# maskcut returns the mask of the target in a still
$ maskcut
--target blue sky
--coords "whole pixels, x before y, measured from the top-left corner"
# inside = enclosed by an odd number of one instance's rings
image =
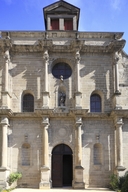
[[[73,4],[81,9],[80,17],[79,30],[80,31],[88,31],[115,32],[124,32],[123,40],[124,39],[127,41],[125,47],[124,46],[124,50],[128,55],[128,0],[65,0],[69,3]],[[14,30],[18,31],[21,30],[30,31],[28,30],[36,31],[45,30],[44,25],[43,13],[42,8],[52,3],[56,2],[56,0],[0,0],[0,30]]]

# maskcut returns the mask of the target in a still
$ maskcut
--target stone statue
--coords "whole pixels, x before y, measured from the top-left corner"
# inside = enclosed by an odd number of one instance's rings
[[[65,106],[66,94],[63,92],[61,92],[59,98],[59,106]]]

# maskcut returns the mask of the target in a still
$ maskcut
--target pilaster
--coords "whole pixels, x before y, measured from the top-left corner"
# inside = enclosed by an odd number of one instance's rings
[[[82,93],[80,91],[80,76],[79,71],[80,59],[81,59],[79,51],[76,51],[75,57],[76,61],[76,85],[75,100],[75,107],[78,108],[83,108],[81,107],[81,103]]]
[[[48,149],[49,151],[48,135],[49,122],[49,118],[48,117],[44,117],[42,123],[43,132],[42,143],[43,147],[42,156],[42,160],[41,175],[41,181],[39,185],[39,188],[42,189],[50,189],[50,177],[49,179],[50,175],[49,162],[49,154]]]
[[[123,165],[123,149],[122,134],[123,120],[122,118],[117,118],[116,123],[116,143],[117,157],[117,164],[116,168],[118,172],[120,171],[124,171],[125,169],[125,167]]]
[[[9,50],[6,50],[4,56],[5,61],[4,66],[4,85],[2,93],[2,108],[9,108],[10,106],[9,105],[10,101],[9,101],[11,97],[8,91],[8,68],[10,61],[10,57]]]
[[[1,120],[2,137],[1,149],[2,153],[1,154],[1,158],[0,173],[0,186],[3,187],[7,187],[8,184],[7,181],[6,181],[9,174],[9,168],[7,166],[7,145],[8,147],[7,138],[7,131],[9,123],[9,122],[7,117],[2,117]]]
[[[76,143],[75,159],[75,167],[74,174],[75,172],[74,185],[73,183],[74,188],[79,189],[84,189],[85,187],[83,172],[84,172],[84,168],[82,166],[82,137],[81,132],[82,122],[82,118],[80,117],[76,117],[76,141],[75,139]]]
[[[46,50],[43,55],[43,57],[45,68],[45,74],[44,87],[44,91],[42,92],[43,98],[43,106],[41,107],[45,108],[49,108],[49,99],[48,84],[48,71],[49,57],[48,50]]]
[[[119,76],[118,65],[119,57],[119,53],[117,52],[115,52],[114,62],[115,64],[115,95],[120,95],[121,94],[119,88]]]

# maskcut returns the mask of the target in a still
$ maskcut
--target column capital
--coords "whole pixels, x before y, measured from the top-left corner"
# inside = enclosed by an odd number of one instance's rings
[[[45,126],[49,126],[50,125],[49,122],[49,117],[43,117],[42,121],[42,125]]]
[[[7,117],[1,117],[1,121],[0,124],[3,125],[9,125],[9,121]]]
[[[82,121],[82,117],[76,117],[76,126],[79,126],[83,124]]]
[[[78,65],[80,63],[80,59],[81,59],[79,50],[77,50],[75,54],[75,58],[77,62]]]
[[[49,61],[49,57],[48,50],[45,50],[43,56],[43,60],[44,58],[45,62],[48,62]]]
[[[6,62],[9,62],[10,60],[10,56],[9,49],[8,49],[4,52],[4,56],[3,56]]]
[[[117,63],[119,59],[119,55],[118,51],[116,52],[115,53],[114,58],[116,62]]]
[[[115,120],[115,126],[118,127],[123,125],[124,123],[123,122],[123,118],[121,117],[117,117]]]

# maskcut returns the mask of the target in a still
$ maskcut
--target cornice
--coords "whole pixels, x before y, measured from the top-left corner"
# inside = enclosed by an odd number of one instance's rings
[[[128,109],[116,109],[118,110],[113,110],[111,113],[112,118],[113,117],[117,117],[128,118]]]
[[[92,32],[78,32],[52,31],[49,31],[45,32],[9,32],[10,38],[6,36],[7,32],[2,32],[2,37],[0,40],[0,50],[5,51],[7,48],[10,49],[10,52],[19,52],[24,53],[24,52],[28,53],[35,52],[41,52],[47,49],[48,50],[52,52],[70,52],[68,53],[74,52],[79,49],[82,52],[112,52],[121,51],[125,45],[126,41],[122,39],[119,39],[122,37],[123,33]]]

